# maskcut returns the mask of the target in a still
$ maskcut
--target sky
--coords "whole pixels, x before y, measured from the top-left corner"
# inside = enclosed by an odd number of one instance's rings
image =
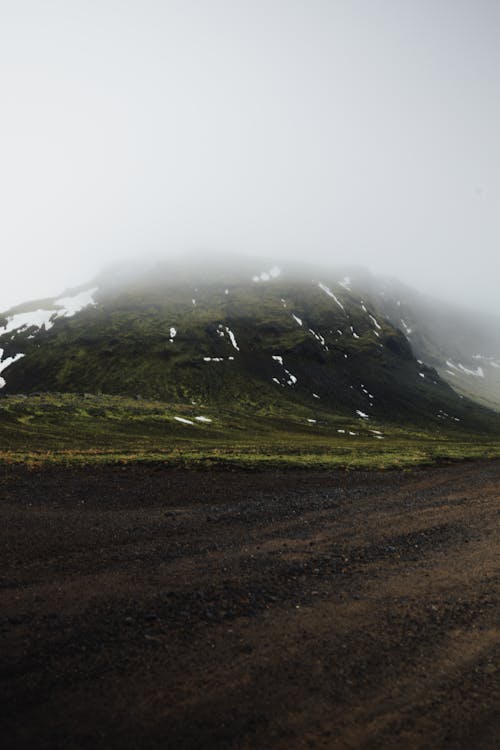
[[[433,295],[500,314],[500,3],[496,0],[67,0],[0,0],[0,310],[28,299],[52,295],[88,280],[105,265],[123,259],[219,253],[273,256],[283,265],[287,258],[364,265],[377,273],[390,274]]]

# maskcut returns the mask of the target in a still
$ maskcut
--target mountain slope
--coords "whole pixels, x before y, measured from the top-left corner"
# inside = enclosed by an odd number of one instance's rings
[[[416,356],[432,367],[458,392],[500,412],[500,318],[451,305],[420,293],[393,279],[382,279],[358,272],[353,277],[352,289],[357,293],[362,293],[371,304],[378,305],[383,315],[395,326],[404,332],[409,341]]]
[[[364,420],[374,419],[405,424],[442,424],[481,429],[494,423],[490,414],[455,393],[435,369],[417,361],[405,335],[388,320],[383,303],[369,291],[363,296],[337,274],[313,271],[283,273],[276,269],[255,273],[250,269],[203,268],[188,273],[168,266],[157,266],[151,273],[103,276],[86,289],[79,289],[55,300],[46,300],[8,311],[0,321],[0,344],[5,385],[0,393],[77,392],[118,394],[188,404],[196,402],[256,411],[311,408]]]

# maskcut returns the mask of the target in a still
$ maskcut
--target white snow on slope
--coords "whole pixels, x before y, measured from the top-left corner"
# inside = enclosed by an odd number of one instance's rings
[[[199,416],[195,417],[196,420],[203,423],[211,423],[212,421],[212,419],[202,416]]]
[[[186,424],[193,425],[194,423],[193,421],[180,417],[174,417],[175,420],[181,423]]]
[[[321,334],[316,333],[313,329],[309,329],[309,331],[315,338],[318,342],[320,342],[325,349],[328,350],[325,339],[324,338]]]
[[[325,292],[328,296],[332,298],[341,309],[345,311],[345,309],[343,305],[332,291],[325,285],[320,282],[319,281],[318,285],[321,290]]]
[[[283,357],[276,355],[272,355],[272,359],[278,362],[282,366],[286,376],[286,383],[281,382],[281,381],[274,377],[271,379],[275,382],[280,385],[284,386],[285,384],[291,386],[297,384],[297,377],[290,372],[284,365],[283,361]]]
[[[345,276],[344,279],[338,282],[339,285],[348,291],[351,291],[351,280],[349,276]]]
[[[303,325],[302,319],[297,316],[296,315],[292,313],[292,316],[295,321],[301,326]]]
[[[7,368],[12,364],[25,356],[24,354],[19,353],[12,357],[9,357],[4,360],[0,362],[0,372],[1,372]],[[3,354],[3,350],[0,350],[0,353]]]
[[[0,327],[0,335],[21,329],[28,328],[34,326],[40,329],[43,325],[47,331],[53,326],[55,319],[63,317],[70,317],[89,305],[95,303],[93,298],[98,288],[96,287],[73,296],[60,297],[54,300],[54,306],[60,308],[48,310],[40,309],[28,312],[19,313],[8,317],[6,326]]]
[[[33,326],[40,328],[44,325],[46,330],[48,330],[52,327],[53,323],[52,319],[57,317],[57,311],[53,310],[45,310],[39,309],[39,310],[23,313],[16,314],[8,317],[8,321],[6,326],[0,328],[0,335],[21,329],[27,328]]]
[[[365,413],[360,410],[356,410],[356,414],[360,417],[364,419],[369,419],[369,415]]]
[[[447,360],[446,363],[447,366],[459,372],[462,372],[470,376],[479,377],[484,378],[484,369],[480,366],[477,367],[476,370],[472,370],[466,367],[460,363],[456,364],[449,360]]]
[[[257,282],[262,281],[266,282],[271,280],[271,279],[279,277],[281,273],[281,269],[277,266],[273,266],[269,271],[263,272],[259,275],[255,275],[252,277],[252,281]]]
[[[54,303],[59,309],[46,310],[40,309],[33,311],[8,316],[6,325],[0,327],[0,335],[17,331],[34,326],[38,328],[45,327],[45,330],[49,330],[53,325],[56,319],[62,317],[71,317],[82,309],[90,304],[95,304],[93,297],[97,290],[97,287],[75,295],[57,298]],[[0,372],[4,370],[12,364],[26,355],[23,353],[18,353],[14,357],[10,357],[0,363]],[[0,388],[5,387],[6,382],[4,378],[0,378]],[[0,349],[0,357],[4,354]]]
[[[57,311],[57,317],[70,317],[89,305],[95,304],[94,296],[98,289],[97,287],[84,291],[74,296],[62,297],[55,300],[55,304],[63,306],[63,311]]]
[[[239,351],[239,347],[236,341],[236,339],[233,332],[226,326],[226,329],[225,329],[229,336],[233,348]]]
[[[369,314],[369,317],[375,326],[378,330],[382,330],[376,318],[371,314]]]
[[[0,361],[0,373],[6,369],[12,364],[24,357],[26,355],[19,353],[12,357],[9,357],[2,361]],[[6,380],[2,377],[0,377],[0,389],[6,386]],[[3,354],[3,350],[0,348],[0,359]]]
[[[496,369],[500,369],[500,363],[493,358],[494,357],[489,357],[484,355],[476,354],[477,355],[473,355],[473,359],[480,360],[481,360],[488,364],[492,367]]]

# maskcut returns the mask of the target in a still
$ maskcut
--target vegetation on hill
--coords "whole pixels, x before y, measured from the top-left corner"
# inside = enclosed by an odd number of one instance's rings
[[[353,292],[348,283],[317,275],[306,279],[272,270],[253,277],[213,273],[191,279],[163,271],[130,280],[110,278],[99,281],[91,303],[72,315],[61,311],[61,300],[41,301],[45,324],[31,325],[28,317],[22,317],[23,326],[14,329],[16,317],[38,309],[30,304],[5,313],[3,327],[11,320],[10,328],[0,335],[1,358],[12,363],[2,373],[7,383],[0,393],[0,446],[4,457],[34,454],[157,457],[170,461],[179,456],[244,462],[283,460],[299,463],[318,462],[330,465],[399,465],[438,457],[492,454],[500,431],[498,416],[455,392],[432,367],[417,359],[405,334],[390,322],[376,298]]]

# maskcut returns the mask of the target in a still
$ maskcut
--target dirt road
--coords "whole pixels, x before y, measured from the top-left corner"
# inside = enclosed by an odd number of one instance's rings
[[[248,473],[175,471],[159,467],[116,467],[84,469],[0,469],[0,507],[1,739],[3,748],[162,750],[341,748],[456,748],[486,750],[500,747],[499,511],[500,507],[500,462],[486,462],[404,472],[366,473]]]

